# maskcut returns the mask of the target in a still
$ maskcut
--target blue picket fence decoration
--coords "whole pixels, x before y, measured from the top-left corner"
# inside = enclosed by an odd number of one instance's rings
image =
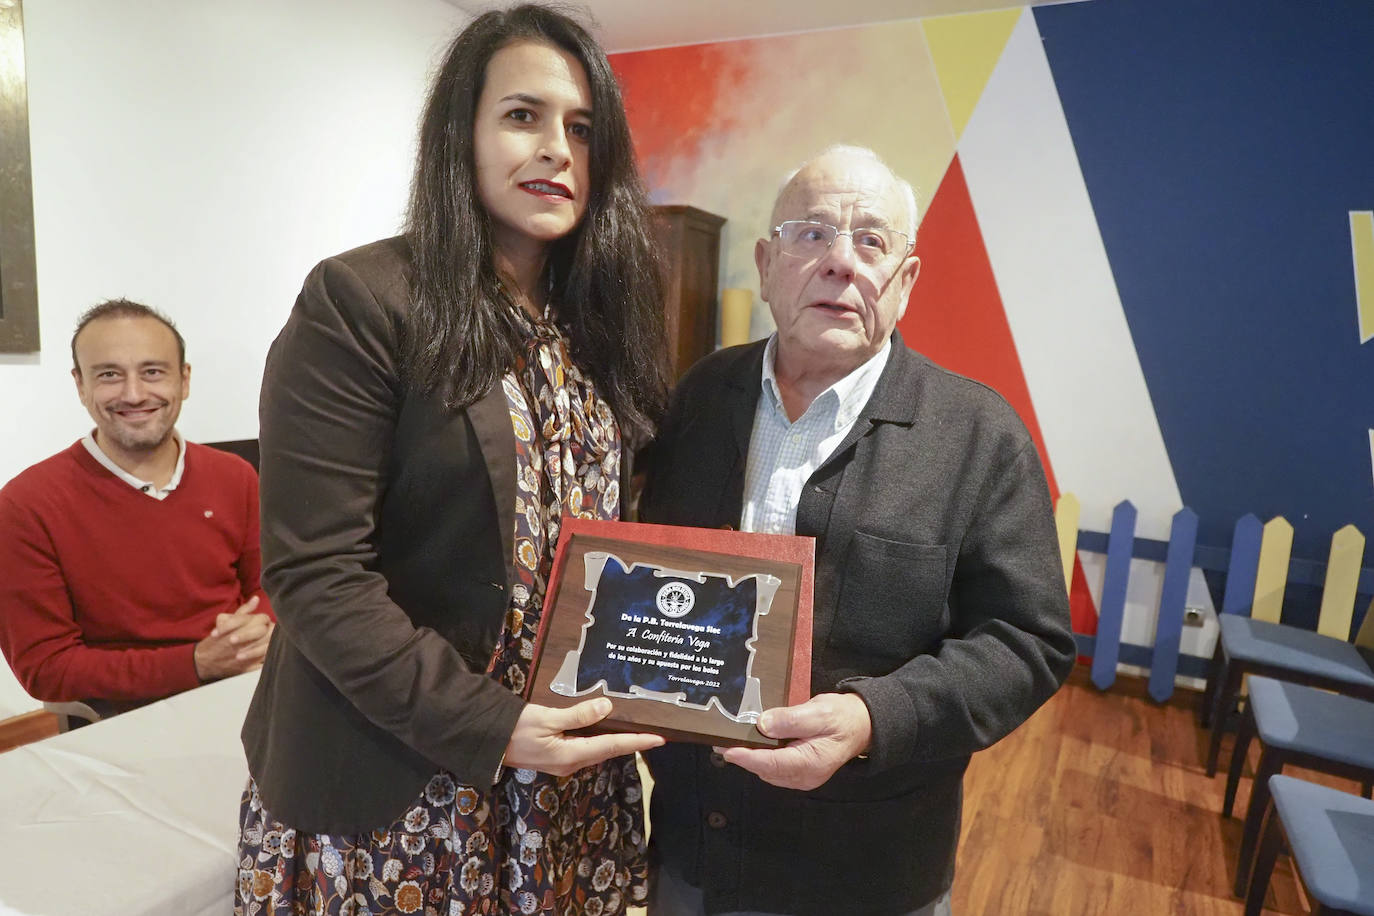
[[[1179,661],[1185,607],[1199,520],[1195,511],[1185,507],[1175,514],[1173,518],[1157,620],[1155,642],[1151,660],[1148,692],[1153,699],[1161,703],[1172,696]]]
[[[1221,613],[1248,613],[1253,598],[1257,576],[1263,531],[1263,523],[1252,512],[1238,520],[1234,526],[1230,560],[1227,569],[1225,591]]]
[[[1225,592],[1218,613],[1249,614],[1254,598],[1264,526],[1252,512],[1235,522],[1230,549],[1196,544],[1199,519],[1187,506],[1174,515],[1169,541],[1134,537],[1138,511],[1128,499],[1114,507],[1110,534],[1079,529],[1075,550],[1106,555],[1096,636],[1074,633],[1079,655],[1091,658],[1091,680],[1101,690],[1114,684],[1118,663],[1149,669],[1149,695],[1160,703],[1172,696],[1175,676],[1206,678],[1211,659],[1182,653],[1180,648],[1191,568],[1226,574]],[[1165,567],[1153,647],[1122,642],[1123,619],[1132,558],[1164,563]],[[1285,581],[1289,584],[1325,587],[1328,562],[1290,558]],[[1374,591],[1374,566],[1360,567],[1356,583],[1355,610],[1367,606]]]
[[[1097,632],[1093,648],[1091,678],[1095,686],[1105,690],[1114,683],[1119,659],[1123,618],[1137,514],[1137,510],[1128,499],[1118,504],[1113,511],[1111,531],[1107,546],[1107,561],[1098,620]]]

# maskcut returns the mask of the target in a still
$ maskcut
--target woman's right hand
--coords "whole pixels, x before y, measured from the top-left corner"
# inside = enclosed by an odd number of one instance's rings
[[[664,745],[665,739],[658,735],[635,733],[610,733],[588,737],[568,736],[565,732],[587,727],[608,716],[613,708],[610,699],[602,697],[582,702],[564,709],[532,704],[526,706],[517,721],[506,750],[504,766],[531,769],[559,776],[567,776],[580,769],[613,757],[626,755]]]

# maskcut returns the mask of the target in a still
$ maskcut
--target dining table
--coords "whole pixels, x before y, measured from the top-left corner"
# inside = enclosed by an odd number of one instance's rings
[[[223,916],[231,911],[237,873],[238,813],[248,774],[239,733],[258,675],[253,672],[212,683],[0,754],[0,916],[72,916],[77,913],[118,916]]]

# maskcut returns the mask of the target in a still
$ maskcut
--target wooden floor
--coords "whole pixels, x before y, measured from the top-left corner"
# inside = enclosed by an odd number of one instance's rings
[[[957,916],[1149,916],[1183,914],[1240,916],[1243,904],[1231,894],[1242,822],[1220,817],[1226,774],[1207,779],[1203,765],[1209,733],[1196,725],[1197,692],[1182,691],[1165,706],[1144,697],[1143,681],[1122,677],[1107,693],[1096,690],[1081,665],[1063,689],[1020,729],[994,747],[975,756],[965,782],[964,824],[953,896]],[[1281,859],[1272,882],[1265,914],[1306,913],[1306,908],[1285,859]],[[1236,802],[1243,817],[1256,754],[1254,748]],[[1353,792],[1359,785],[1293,769],[1293,773]],[[1223,747],[1223,769],[1230,756],[1230,739]]]

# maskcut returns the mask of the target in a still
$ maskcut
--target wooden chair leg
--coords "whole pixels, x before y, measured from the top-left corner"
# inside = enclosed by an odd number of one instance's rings
[[[1222,737],[1225,731],[1226,713],[1234,703],[1238,693],[1243,672],[1241,666],[1228,663],[1223,660],[1219,676],[1218,689],[1213,702],[1211,735],[1206,766],[1207,777],[1215,776]]]
[[[1229,767],[1222,814],[1224,818],[1231,816],[1238,786],[1246,760],[1249,745],[1256,734],[1257,727],[1252,710],[1247,705],[1237,735]]]
[[[1281,824],[1273,805],[1269,803],[1263,816],[1263,834],[1253,864],[1249,869],[1249,880],[1245,895],[1244,916],[1261,916],[1264,900],[1267,894],[1272,874],[1282,842]]]
[[[1268,778],[1282,770],[1282,758],[1263,747],[1252,783],[1251,797],[1243,830],[1237,861],[1237,872],[1234,890],[1237,897],[1244,894],[1252,856],[1261,833],[1262,819],[1267,808],[1271,808]]]

